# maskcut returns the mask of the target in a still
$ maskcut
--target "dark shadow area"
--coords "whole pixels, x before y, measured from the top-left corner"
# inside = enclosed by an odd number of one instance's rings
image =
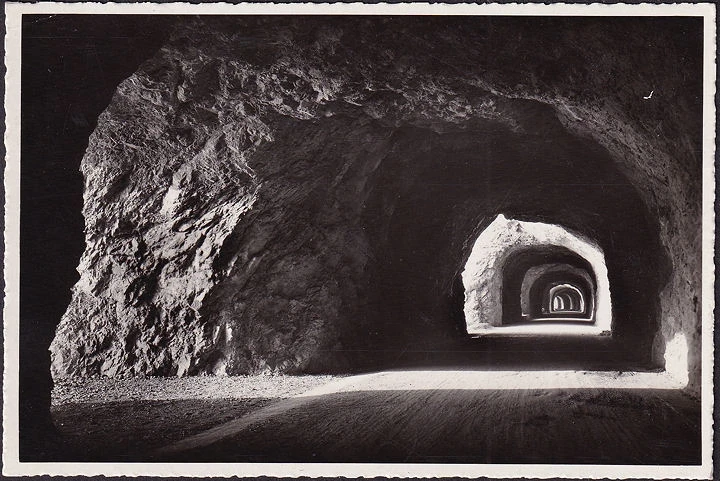
[[[184,452],[162,461],[223,462],[377,462],[400,463],[515,463],[580,464],[700,464],[700,403],[675,390],[655,390],[553,389],[549,390],[500,390],[364,391],[332,394],[310,398],[262,423],[247,426],[244,430],[213,444]]]
[[[52,414],[61,442],[49,456],[48,460],[84,462],[128,462],[142,460],[149,451],[198,433],[241,416],[272,403],[276,399],[266,398],[223,399],[201,400],[194,399],[149,401],[145,400],[99,403],[66,404],[52,407]]]
[[[20,456],[23,461],[41,460],[51,454],[49,442],[53,431],[49,409],[52,384],[48,349],[58,323],[70,301],[71,287],[78,279],[76,267],[84,246],[82,208],[83,183],[79,165],[98,116],[109,103],[118,84],[136,70],[140,64],[158,49],[174,21],[174,17],[132,15],[94,16],[72,15],[24,15],[22,47],[21,146],[22,151],[20,255]]]
[[[535,370],[560,369],[600,371],[655,371],[659,369],[639,359],[636,355],[626,350],[623,344],[608,336],[534,336],[530,335],[514,336],[500,336],[485,335],[478,337],[468,337],[463,339],[441,342],[434,346],[425,348],[417,348],[409,347],[403,350],[373,351],[373,357],[367,356],[367,362],[356,364],[355,373],[370,372],[385,369],[409,369],[456,368],[486,370]],[[367,352],[361,352],[356,355],[361,358]]]

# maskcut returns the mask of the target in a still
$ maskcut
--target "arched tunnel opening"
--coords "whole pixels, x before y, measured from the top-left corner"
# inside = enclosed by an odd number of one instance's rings
[[[383,362],[383,354],[439,346],[469,337],[461,277],[477,239],[499,214],[513,221],[557,226],[596,245],[603,254],[606,275],[563,256],[548,261],[584,270],[595,284],[573,278],[586,318],[527,295],[532,305],[542,302],[558,317],[583,319],[612,333],[612,342],[644,364],[662,365],[664,344],[676,327],[660,329],[662,301],[660,293],[674,274],[669,252],[680,233],[667,231],[669,206],[657,204],[657,193],[642,183],[650,174],[618,153],[617,147],[552,100],[504,96],[464,78],[445,79],[440,105],[423,97],[425,90],[407,87],[402,93],[367,88],[354,103],[334,99],[319,106],[305,99],[304,76],[264,77],[232,62],[236,46],[227,45],[212,54],[219,60],[200,64],[185,47],[189,38],[178,33],[169,40],[166,49],[120,86],[108,110],[83,161],[87,201],[84,209],[87,237],[81,279],[51,348],[55,376],[74,373],[183,375],[204,373],[319,372],[362,365],[352,353],[365,352]],[[509,260],[507,277],[494,304],[503,313],[487,322],[516,325],[529,318],[540,326],[544,313],[524,313],[512,291],[523,290],[523,276],[510,274],[518,260]],[[178,105],[149,104],[135,90],[151,84],[172,97],[178,64],[187,66]],[[327,32],[283,18],[281,23],[305,41],[314,36],[336,43]],[[280,115],[256,109],[269,82],[278,82],[275,100],[266,105]],[[213,19],[221,44],[237,27],[231,20]],[[128,129],[126,120],[139,111],[149,129]],[[250,64],[266,65],[263,50],[246,51]],[[405,83],[414,73],[381,72],[375,74]],[[247,35],[261,35],[263,27],[249,23]],[[368,23],[365,27],[391,32],[385,23]],[[80,355],[72,343],[87,344],[89,355]],[[443,31],[446,21],[429,21],[428,27]],[[97,319],[95,328],[82,327],[82,318]],[[555,303],[574,303],[568,290]],[[170,159],[165,166],[154,161],[157,152]],[[342,48],[368,48],[350,41]],[[468,28],[474,24],[467,18],[459,23]],[[131,146],[148,145],[142,152]]]
[[[523,320],[544,320],[563,319],[596,322],[595,312],[597,283],[593,270],[584,259],[571,255],[552,256],[552,261],[542,252],[525,266],[517,268],[513,271],[506,271],[503,284],[503,307],[504,325]]]
[[[597,274],[588,260],[565,247],[547,244],[509,257],[499,276],[498,295],[487,300],[500,314],[487,321],[491,324],[517,325],[525,319],[560,318],[580,320],[601,328],[594,333],[612,336],[612,344],[629,362],[647,366],[662,363],[653,357],[652,346],[659,327],[659,294],[668,279],[671,264],[659,238],[659,227],[636,189],[613,158],[595,142],[568,134],[545,105],[526,101],[517,106],[528,128],[520,133],[491,122],[432,130],[409,126],[396,130],[392,158],[383,159],[374,188],[376,194],[365,211],[369,219],[382,218],[387,224],[368,221],[367,229],[383,229],[373,241],[376,268],[369,284],[376,288],[370,293],[378,318],[388,320],[373,341],[394,349],[429,351],[467,337],[465,295],[461,277],[476,241],[499,214],[518,220],[515,226],[505,226],[506,231],[522,223],[560,226],[597,246],[605,280],[598,294]],[[586,299],[581,317],[573,313],[522,312],[523,282],[529,269],[546,264],[566,265],[542,278],[543,282],[570,282]],[[530,305],[539,306],[545,293],[537,294],[537,287],[528,291]],[[498,233],[495,242],[512,244],[510,235]],[[495,353],[497,349],[488,339],[481,345]],[[607,350],[607,340],[602,340],[597,350]],[[599,293],[603,301],[598,305],[595,298]],[[599,320],[594,309],[603,309]]]
[[[595,298],[596,284],[593,271],[582,258],[571,255],[560,256],[551,258],[556,263],[550,263],[546,251],[538,254],[545,259],[533,259],[528,265],[521,267],[516,265],[521,262],[517,260],[512,271],[508,265],[503,274],[503,324],[507,325],[525,321],[542,321],[563,319],[595,322]],[[562,263],[558,257],[562,258]]]
[[[533,314],[528,317],[532,320],[584,320],[591,321],[594,314],[592,307],[593,303],[593,294],[589,284],[581,276],[568,281],[568,274],[561,274],[551,283],[547,278],[533,285],[530,303]]]
[[[611,320],[610,291],[604,256],[601,249],[592,242],[555,225],[521,222],[498,216],[493,222],[477,239],[462,275],[465,289],[465,312],[468,333],[481,334],[490,332],[499,333],[504,331],[488,329],[495,326],[509,326],[530,321],[582,321],[592,329],[576,330],[577,333],[611,334]],[[553,298],[557,285],[566,285],[560,297]],[[573,308],[566,310],[564,305],[566,300]],[[547,329],[536,332],[558,332]]]

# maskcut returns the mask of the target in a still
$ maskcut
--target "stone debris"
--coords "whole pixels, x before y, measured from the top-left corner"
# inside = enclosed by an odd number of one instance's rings
[[[275,376],[262,375],[258,376],[200,376],[177,378],[144,377],[126,378],[108,378],[104,377],[63,379],[56,381],[52,395],[52,403],[55,407],[67,404],[94,403],[109,403],[131,401],[199,400],[261,398],[274,399],[291,397],[323,385],[337,379],[337,376],[287,376],[281,375]]]

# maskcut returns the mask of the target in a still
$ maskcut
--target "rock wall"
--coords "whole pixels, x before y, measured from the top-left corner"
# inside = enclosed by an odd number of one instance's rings
[[[170,41],[120,86],[92,136],[81,167],[85,178],[86,249],[78,266],[81,276],[51,348],[54,376],[223,373],[331,370],[346,367],[351,350],[413,333],[449,332],[444,319],[453,277],[459,273],[475,238],[501,208],[517,218],[545,219],[570,199],[592,198],[598,212],[566,207],[560,223],[598,240],[608,257],[611,283],[646,282],[653,321],[660,326],[652,356],[661,360],[664,341],[680,330],[689,337],[693,384],[698,374],[700,251],[700,42],[693,19],[353,18],[209,17],[181,19]],[[499,193],[511,180],[496,172],[516,172],[524,183],[547,180],[522,158],[553,166],[553,177],[572,179],[613,171],[603,186],[553,189],[542,204],[524,184],[517,196]],[[447,175],[449,183],[476,182],[459,190],[473,196],[472,202],[428,182]],[[645,232],[611,237],[614,223]],[[565,155],[555,155],[548,138],[564,144]],[[612,196],[640,211],[610,205]],[[630,254],[646,240],[647,248],[637,256]]]

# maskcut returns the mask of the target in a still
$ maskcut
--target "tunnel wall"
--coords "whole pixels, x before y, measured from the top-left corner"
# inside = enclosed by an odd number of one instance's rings
[[[81,276],[51,347],[54,376],[95,375],[291,372],[335,369],[347,361],[345,351],[359,335],[372,339],[390,312],[371,304],[391,282],[378,263],[400,253],[391,238],[406,205],[394,198],[413,189],[414,172],[424,169],[392,154],[433,148],[447,132],[503,130],[542,136],[544,128],[563,128],[567,134],[599,145],[639,194],[659,235],[660,251],[649,246],[668,282],[659,297],[651,293],[660,315],[652,355],[660,361],[665,341],[681,330],[689,339],[692,387],[697,385],[699,366],[700,206],[700,43],[695,20],[680,19],[326,18],[208,18],[182,20],[168,43],[120,86],[92,136],[83,161],[86,247],[78,269]],[[470,244],[496,209],[449,215],[451,267],[429,271],[449,275],[440,280],[416,279],[421,286],[437,283],[444,293],[467,256]],[[418,324],[437,325],[442,305],[415,311]],[[402,134],[408,128],[431,134],[427,140]],[[580,157],[565,169],[584,168]],[[548,117],[551,122],[532,122],[535,114]],[[653,88],[653,102],[642,99]]]

